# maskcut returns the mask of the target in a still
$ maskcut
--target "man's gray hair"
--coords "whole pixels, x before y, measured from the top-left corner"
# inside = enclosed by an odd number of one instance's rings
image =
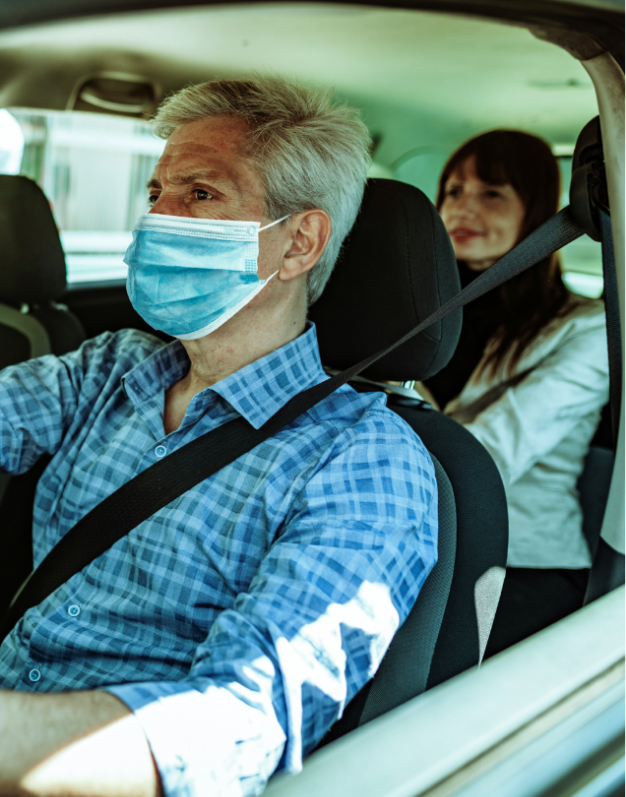
[[[164,100],[153,121],[154,132],[167,139],[181,124],[223,114],[245,119],[251,130],[245,152],[257,170],[265,191],[265,207],[267,215],[272,220],[310,209],[327,211],[332,223],[331,237],[321,258],[309,273],[307,285],[307,300],[310,305],[321,295],[339,254],[342,242],[354,224],[362,198],[370,162],[370,135],[356,110],[333,102],[331,91],[303,86],[277,78],[256,75],[246,80],[217,80],[186,88]]]

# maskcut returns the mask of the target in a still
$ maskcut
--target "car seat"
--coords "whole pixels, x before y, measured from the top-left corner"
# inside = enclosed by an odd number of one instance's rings
[[[585,458],[583,470],[578,480],[577,487],[583,518],[583,529],[593,562],[599,544],[602,525],[611,482],[615,457],[613,446],[610,404],[606,404],[603,408],[600,421]]]
[[[505,574],[508,540],[508,518],[505,494],[498,470],[488,452],[464,427],[421,401],[391,392],[387,404],[418,433],[433,459],[439,490],[439,559],[406,622],[397,633],[374,679],[357,695],[322,743],[326,743],[482,661]],[[433,205],[419,189],[393,180],[369,179],[360,213],[322,297],[310,308],[309,317],[316,323],[322,361],[330,370],[342,370],[400,338],[460,290],[457,265],[448,235]],[[369,379],[402,382],[427,379],[446,365],[455,349],[461,329],[461,310],[441,320],[368,368],[361,376]],[[378,389],[356,380],[352,385],[356,390]]]
[[[2,251],[0,270],[0,368],[50,353],[61,355],[78,348],[86,337],[79,320],[63,305],[55,303],[66,291],[66,268],[64,254],[49,203],[36,183],[26,177],[0,175],[0,244]],[[32,567],[31,531],[32,523],[32,506],[37,482],[47,463],[43,459],[28,473],[13,478],[0,474],[0,548],[4,561],[10,563],[0,579],[0,609],[4,608]]]

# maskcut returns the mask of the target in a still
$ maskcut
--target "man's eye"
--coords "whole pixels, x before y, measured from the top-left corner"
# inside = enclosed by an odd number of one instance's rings
[[[154,194],[151,194],[148,198],[148,202],[149,206],[153,206],[156,202],[158,199],[158,195]]]
[[[194,189],[194,193],[197,199],[201,201],[215,198],[211,193],[203,189]]]

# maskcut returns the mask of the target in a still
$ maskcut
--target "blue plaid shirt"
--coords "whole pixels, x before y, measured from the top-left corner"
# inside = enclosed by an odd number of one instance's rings
[[[399,624],[405,619],[437,557],[437,489],[431,460],[418,438],[400,418],[386,408],[384,394],[359,394],[344,386],[270,439],[155,513],[23,617],[0,649],[0,687],[38,692],[105,688],[133,710],[145,731],[167,795],[257,795],[277,766],[294,772],[350,700],[375,672]],[[181,343],[165,344],[136,330],[102,334],[64,357],[47,356],[5,369],[0,375],[0,468],[13,474],[25,472],[44,454],[53,455],[36,492],[33,536],[35,565],[96,504],[158,459],[240,414],[258,428],[301,389],[324,380],[314,326],[300,337],[194,396],[179,429],[166,436],[163,426],[164,392],[188,372],[189,361]]]

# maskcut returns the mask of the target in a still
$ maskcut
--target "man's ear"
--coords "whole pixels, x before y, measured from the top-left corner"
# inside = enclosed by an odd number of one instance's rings
[[[325,211],[318,209],[300,212],[293,215],[291,221],[293,238],[290,246],[283,258],[283,262],[278,274],[278,279],[282,281],[288,281],[309,271],[321,258],[330,237],[332,226],[331,219]]]

